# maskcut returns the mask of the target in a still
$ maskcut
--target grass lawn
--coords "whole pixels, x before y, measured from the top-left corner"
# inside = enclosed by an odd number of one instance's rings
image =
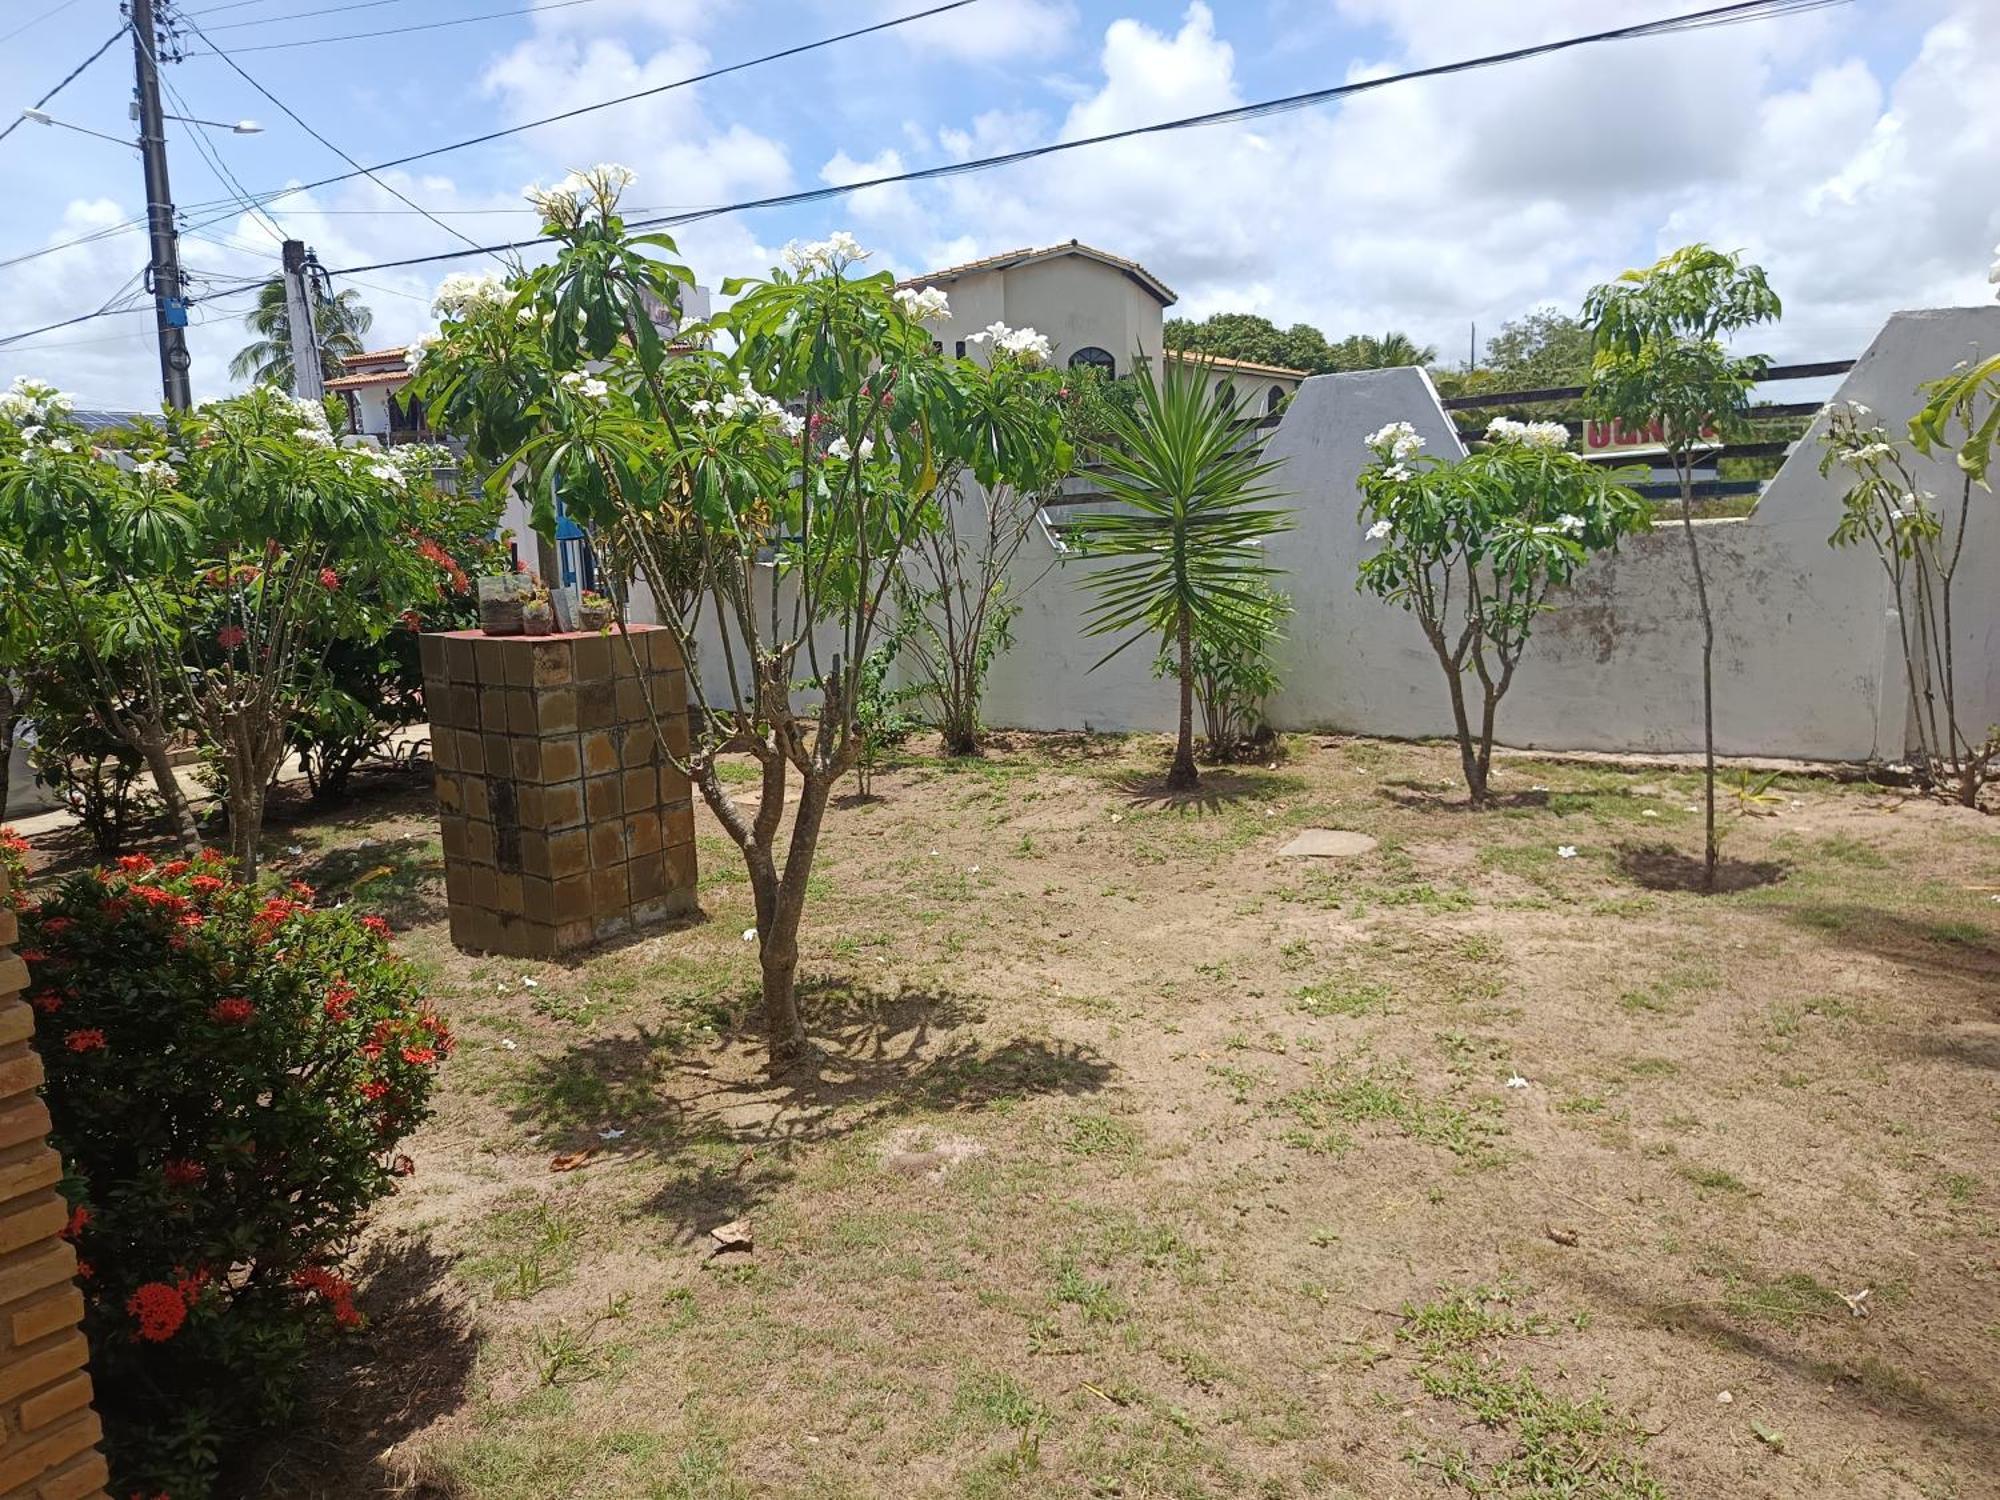
[[[1209,772],[1203,801],[1161,802],[1159,741],[1019,736],[974,764],[908,758],[828,822],[802,942],[817,1068],[776,1085],[760,1069],[748,893],[734,852],[699,806],[703,920],[558,966],[468,957],[448,945],[429,798],[402,794],[275,834],[282,868],[391,916],[464,1038],[408,1181],[361,1247],[371,1328],[326,1364],[316,1405],[258,1467],[259,1494],[291,1497],[1166,1496],[1966,1497],[1995,1494],[2000,1408],[2000,832],[1991,818],[1863,787],[1800,778],[1728,819],[1732,891],[1709,899],[1676,888],[1700,839],[1692,776],[1506,760],[1492,811],[1467,812],[1445,748],[1298,736],[1271,767]],[[1348,859],[1282,858],[1278,847],[1309,826],[1372,834],[1376,848]],[[714,1256],[710,1229],[747,1217],[755,1248]]]

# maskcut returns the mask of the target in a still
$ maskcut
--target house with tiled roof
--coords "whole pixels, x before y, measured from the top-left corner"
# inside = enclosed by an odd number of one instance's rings
[[[1051,246],[1004,251],[905,279],[898,286],[914,289],[932,286],[947,293],[952,317],[935,332],[941,346],[952,353],[979,355],[972,337],[997,320],[1013,328],[1030,327],[1050,338],[1057,362],[1072,366],[1094,366],[1116,377],[1128,376],[1139,364],[1193,357],[1164,349],[1163,312],[1178,300],[1173,290],[1140,263],[1074,240]],[[1246,420],[1274,414],[1305,377],[1307,372],[1246,361],[1210,358],[1209,386],[1226,389]]]
[[[408,346],[398,346],[345,357],[340,375],[325,382],[328,393],[342,397],[348,411],[348,432],[376,436],[385,443],[433,440],[419,400],[403,391],[412,377],[408,362]]]

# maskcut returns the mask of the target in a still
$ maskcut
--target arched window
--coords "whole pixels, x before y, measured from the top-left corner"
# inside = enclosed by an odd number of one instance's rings
[[[1237,402],[1236,394],[1232,382],[1225,379],[1219,383],[1216,389],[1216,395],[1218,402],[1226,408],[1231,414],[1235,413]]]
[[[1269,388],[1265,401],[1265,410],[1267,415],[1276,414],[1285,400],[1286,392],[1282,386],[1274,384]]]
[[[1100,370],[1108,378],[1114,378],[1116,373],[1114,357],[1105,349],[1095,346],[1086,346],[1074,352],[1067,361],[1071,368],[1088,367]]]

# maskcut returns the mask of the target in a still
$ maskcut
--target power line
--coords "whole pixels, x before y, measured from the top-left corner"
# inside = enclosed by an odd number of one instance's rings
[[[221,158],[220,151],[209,143],[201,126],[196,124],[191,134],[193,144],[209,166],[218,183],[234,193],[236,200],[277,243],[282,244],[287,237],[283,228],[274,217],[251,197]],[[192,120],[194,113],[185,100],[163,74],[161,84],[185,116]]]
[[[314,190],[370,172],[391,169],[504,138],[599,111],[727,76],[940,15],[973,4],[978,0],[947,0],[928,8],[698,73],[673,81],[374,164],[371,168],[340,174],[258,195],[261,202],[272,202],[284,196]]]
[[[1308,108],[1397,84],[1464,73],[1597,44],[1699,30],[1832,7],[1850,0],[1740,0],[1733,4],[1659,20],[1610,29],[1249,104],[976,159],[658,217],[630,220],[630,228],[667,228],[746,211],[805,205],[873,188],[972,174],[1123,140],[1219,124],[1235,123]],[[333,276],[463,258],[459,252],[444,252],[330,270]],[[555,241],[553,236],[538,237],[479,247],[481,253],[512,252]]]
[[[214,52],[241,78],[315,140],[395,197],[474,249],[475,253],[483,253],[472,239],[453,226],[437,217],[377,175],[375,169],[364,167],[351,156],[308,124],[288,105],[255,79],[228,53],[216,47]],[[187,25],[213,48],[214,44],[196,23],[187,20]]]
[[[362,10],[394,4],[403,4],[406,0],[356,0],[356,3],[318,7],[280,15],[218,24],[210,27],[211,32],[276,24],[357,10]],[[191,15],[204,15],[216,11],[232,9],[237,6],[225,5],[187,13]],[[269,0],[249,0],[249,3],[269,3]]]
[[[8,41],[46,20],[70,8],[78,0],[60,0],[56,5],[0,36],[0,44]]]
[[[39,109],[77,77],[125,35],[129,27],[122,25],[117,30],[52,88],[35,101],[31,108]],[[0,131],[0,140],[12,133],[27,118],[24,111]]]
[[[595,2],[595,0],[553,0],[547,3],[459,18],[363,32],[249,45],[235,48],[242,53],[282,50],[355,40],[370,40],[574,7]],[[223,55],[210,40],[211,52],[192,51],[183,55],[190,57]],[[187,25],[201,33],[191,20]],[[233,23],[243,25],[260,23]]]
[[[20,341],[39,334],[82,323],[104,316],[113,316],[124,313],[154,311],[149,302],[133,306],[117,308],[106,307],[14,334],[0,337],[0,348],[11,347]],[[215,290],[200,296],[186,299],[190,306],[215,300],[262,286],[269,278],[258,279]]]

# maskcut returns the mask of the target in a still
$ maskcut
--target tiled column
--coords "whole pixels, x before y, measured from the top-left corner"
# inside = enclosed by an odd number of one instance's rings
[[[96,1446],[102,1437],[86,1369],[87,1345],[77,1326],[85,1307],[74,1282],[75,1251],[59,1236],[69,1215],[56,1186],[61,1170],[59,1158],[45,1143],[51,1119],[36,1091],[44,1075],[32,1045],[33,1011],[19,996],[27,981],[26,967],[14,951],[16,915],[0,902],[0,1495],[21,1500],[101,1500],[109,1474]],[[0,896],[5,894],[7,873],[0,869]]]
[[[694,909],[696,877],[690,784],[661,754],[632,655],[636,654],[670,750],[686,752],[685,677],[677,645],[663,628],[632,626],[631,653],[615,634],[582,633],[489,638],[474,630],[424,636],[422,650],[453,942],[465,949],[545,959]]]

